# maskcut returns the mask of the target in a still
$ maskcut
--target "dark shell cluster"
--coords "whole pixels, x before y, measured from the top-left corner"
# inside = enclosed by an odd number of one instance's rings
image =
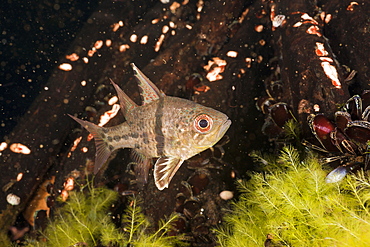
[[[347,173],[361,168],[368,169],[369,159],[370,124],[369,120],[370,108],[370,91],[364,91],[361,96],[356,95],[349,99],[341,109],[340,111],[335,112],[334,123],[332,122],[323,114],[310,115],[308,118],[308,122],[312,132],[321,145],[322,149],[316,147],[316,149],[326,152],[334,156],[327,158],[325,160],[333,166],[338,166],[333,171],[329,173],[326,179],[327,183],[337,182],[343,179]]]
[[[179,216],[175,223],[170,235],[178,235],[182,234],[184,240],[194,243],[194,246],[202,246],[205,244],[214,244],[214,238],[212,230],[221,220],[219,216],[219,211],[226,206],[226,201],[232,198],[224,198],[219,194],[227,188],[230,189],[233,185],[236,173],[233,168],[222,160],[224,153],[223,145],[229,141],[228,136],[224,136],[214,147],[208,149],[188,160],[186,164],[187,168],[194,171],[186,181],[182,181],[178,187],[178,192],[176,198],[175,206],[174,210]],[[217,183],[218,179],[213,179],[216,177],[223,177],[224,183]],[[227,191],[232,194],[232,191]]]
[[[370,91],[363,91],[362,95],[356,95],[350,98],[339,110],[335,112],[333,121],[322,113],[310,114],[307,118],[307,122],[310,129],[315,138],[309,141],[303,141],[304,145],[327,154],[329,156],[323,160],[335,169],[330,172],[326,178],[326,183],[332,183],[341,181],[349,172],[353,172],[362,168],[367,170],[369,166],[370,123]],[[283,102],[278,102],[268,96],[257,100],[257,107],[266,115],[265,122],[262,128],[263,133],[271,139],[275,141],[284,134],[284,125],[291,119],[295,119],[289,106]]]
[[[266,135],[272,140],[274,140],[283,134],[284,131],[283,128],[286,122],[294,118],[293,114],[291,109],[287,103],[277,101],[273,98],[266,96],[267,97],[262,97],[257,100],[256,105],[259,110],[266,115],[265,121],[262,127],[262,132]]]

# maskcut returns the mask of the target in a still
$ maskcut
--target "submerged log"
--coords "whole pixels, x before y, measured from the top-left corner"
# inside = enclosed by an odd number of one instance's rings
[[[148,184],[143,191],[134,186],[135,179],[131,174],[129,153],[125,150],[112,155],[106,174],[97,178],[98,183],[117,188],[125,195],[128,191],[138,193],[144,198],[143,209],[154,223],[174,211],[183,214],[184,219],[192,224],[201,217],[202,224],[177,231],[189,234],[193,242],[214,245],[209,228],[220,222],[223,212],[220,208],[227,204],[219,195],[222,190],[233,190],[233,177],[252,167],[248,152],[268,145],[260,131],[264,119],[254,106],[255,98],[264,93],[264,82],[270,95],[289,104],[302,123],[306,121],[307,114],[313,111],[313,105],[319,106],[321,112],[332,113],[349,95],[344,75],[322,31],[322,23],[314,18],[316,6],[306,1],[280,1],[267,3],[257,0],[252,2],[245,1],[192,1],[180,3],[173,1],[166,5],[158,1],[104,1],[74,42],[68,54],[76,53],[79,58],[73,62],[64,58],[59,62],[72,64],[72,71],[56,69],[47,86],[48,90],[43,91],[18,126],[8,137],[7,143],[22,143],[32,150],[30,154],[16,154],[9,149],[2,150],[1,167],[4,172],[1,181],[1,198],[5,198],[10,194],[20,198],[20,204],[12,206],[5,200],[0,200],[0,230],[6,230],[14,223],[15,217],[27,207],[38,187],[42,182],[55,176],[55,189],[61,190],[66,179],[70,177],[82,177],[91,173],[95,152],[94,142],[88,139],[88,133],[77,125],[66,114],[71,114],[98,123],[101,116],[113,107],[107,102],[116,94],[109,82],[110,77],[135,101],[140,105],[139,92],[129,64],[133,62],[162,90],[168,95],[187,98],[225,113],[234,121],[229,131],[230,141],[226,146],[219,145],[213,150],[195,157],[181,167],[167,190],[157,191],[151,173]],[[119,112],[106,126],[116,125],[125,120]],[[302,101],[308,102],[308,110],[302,107]],[[203,217],[199,216],[200,208],[204,208]],[[18,174],[24,174],[18,182]],[[29,209],[26,215],[32,215]]]
[[[369,30],[370,22],[370,7],[368,1],[343,1],[337,0],[335,1],[319,1],[318,5],[322,8],[323,11],[322,16],[325,22],[324,29],[325,35],[329,40],[329,42],[340,63],[349,67],[348,69],[357,71],[357,75],[355,76],[353,85],[350,87],[353,92],[357,94],[361,94],[363,90],[370,90],[370,76],[369,72],[370,66],[370,59],[369,55],[370,51],[370,34]]]
[[[105,54],[104,59],[97,56],[88,56],[85,51],[92,48],[93,44],[100,39],[108,39],[112,33],[111,25],[120,21],[122,16],[126,16],[133,23],[153,4],[148,1],[135,2],[135,6],[129,2],[125,4],[111,1],[104,1],[99,8],[90,18],[72,45],[68,55],[75,52],[81,57],[87,57],[73,62],[63,57],[59,63],[59,68],[55,69],[44,89],[33,103],[14,130],[6,137],[6,141],[10,147],[4,150],[0,158],[0,165],[3,172],[1,177],[0,206],[0,231],[7,231],[10,225],[14,223],[16,216],[25,209],[38,187],[43,181],[48,170],[59,162],[59,155],[74,124],[66,115],[66,113],[81,112],[92,100],[92,96],[97,86],[97,82],[101,81],[103,73],[106,68],[105,64],[111,60],[112,54],[109,47],[103,48],[100,52]],[[28,148],[12,150],[12,144],[20,143]],[[6,199],[17,199],[12,202]]]
[[[316,18],[316,7],[313,2],[301,1],[283,1],[271,2],[267,9],[270,14],[272,24],[271,28],[274,34],[273,38],[275,47],[276,55],[278,59],[278,67],[281,84],[278,95],[273,95],[273,97],[289,104],[292,108],[300,124],[304,126],[306,132],[309,132],[306,124],[308,115],[315,112],[322,112],[332,115],[337,109],[337,103],[346,101],[349,97],[348,85],[346,83],[343,71],[332,50],[328,41],[323,34],[322,25],[322,21]],[[277,81],[271,81],[267,87],[271,87]]]

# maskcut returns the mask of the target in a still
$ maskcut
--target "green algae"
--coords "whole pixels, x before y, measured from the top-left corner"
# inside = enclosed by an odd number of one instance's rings
[[[322,247],[329,246],[370,246],[370,239],[367,235],[370,231],[370,215],[369,211],[370,183],[368,174],[362,171],[355,175],[348,176],[341,182],[333,184],[324,183],[327,172],[323,170],[319,161],[312,153],[307,153],[306,158],[302,158],[298,151],[289,146],[283,148],[278,158],[274,160],[261,158],[264,162],[265,173],[250,173],[251,179],[247,181],[240,181],[238,186],[241,193],[239,200],[233,204],[233,209],[225,218],[225,224],[217,230],[220,246],[318,246]]]

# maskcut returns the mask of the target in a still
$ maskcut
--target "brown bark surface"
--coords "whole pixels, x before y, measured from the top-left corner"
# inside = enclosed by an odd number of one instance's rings
[[[73,43],[68,54],[76,53],[80,58],[73,62],[63,57],[58,64],[69,63],[74,67],[71,71],[63,71],[57,68],[47,84],[48,90],[42,92],[19,124],[7,138],[8,144],[22,143],[31,149],[30,155],[14,153],[7,147],[0,157],[1,175],[0,230],[8,230],[20,213],[26,210],[30,216],[29,205],[40,185],[55,175],[55,191],[61,190],[67,178],[72,177],[82,179],[91,172],[95,153],[94,141],[88,140],[88,133],[65,114],[73,114],[97,123],[100,116],[112,108],[107,101],[116,94],[108,79],[113,79],[133,100],[140,104],[139,92],[129,64],[133,62],[162,90],[168,95],[186,98],[227,113],[233,123],[227,134],[230,138],[230,142],[209,150],[185,162],[173,179],[168,189],[159,192],[155,187],[151,171],[145,189],[137,188],[130,167],[130,154],[128,150],[119,151],[112,156],[105,173],[98,176],[95,181],[99,185],[103,184],[125,193],[129,191],[139,194],[144,200],[143,207],[145,212],[155,224],[164,216],[176,212],[182,216],[186,226],[177,231],[186,234],[186,240],[200,246],[213,246],[215,242],[209,229],[217,225],[222,219],[223,209],[228,203],[220,198],[219,193],[225,190],[235,190],[234,179],[243,175],[246,170],[253,169],[248,153],[252,150],[268,149],[267,141],[260,131],[263,124],[263,116],[255,107],[255,98],[265,94],[265,84],[269,94],[277,100],[288,103],[301,123],[305,124],[307,115],[313,111],[313,106],[318,104],[321,112],[332,114],[338,106],[349,98],[346,76],[335,56],[338,47],[331,49],[331,45],[343,42],[355,47],[361,47],[360,41],[348,37],[336,28],[345,23],[339,18],[332,18],[340,24],[326,25],[319,17],[318,8],[310,1],[279,1],[273,2],[229,1],[204,1],[203,6],[197,1],[163,4],[158,1],[104,1]],[[365,61],[350,56],[350,63],[357,71],[361,81],[366,80],[368,71],[365,67],[370,53],[366,50],[360,55]],[[321,62],[327,62],[337,71],[338,87],[325,71]],[[6,200],[8,193],[20,197],[20,205],[11,206]],[[273,28],[271,22],[277,14],[285,16],[285,23]],[[119,112],[106,126],[113,126],[125,120]],[[322,8],[331,13],[338,7],[342,11],[344,6],[339,7],[325,3]],[[327,40],[323,31],[324,26],[328,28],[334,40]],[[221,70],[216,80],[211,79],[209,71]],[[351,53],[345,46],[340,46],[340,54]],[[99,39],[103,42],[102,48],[93,48]],[[302,101],[308,102],[308,110],[302,110]],[[367,13],[362,7],[354,6],[354,10]],[[81,141],[71,150],[74,141],[81,137]],[[20,172],[24,174],[20,182],[15,180]],[[360,33],[365,37],[369,34],[360,29]],[[312,18],[301,17],[305,12]],[[223,147],[225,156],[219,154]],[[326,52],[319,49],[320,43]],[[351,19],[352,13],[346,13]]]

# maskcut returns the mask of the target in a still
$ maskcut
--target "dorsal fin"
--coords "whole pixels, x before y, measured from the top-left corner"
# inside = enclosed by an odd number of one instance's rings
[[[111,79],[110,80],[115,89],[117,93],[118,98],[120,103],[121,109],[124,115],[124,116],[133,109],[138,106],[135,102],[130,99],[116,83]]]
[[[134,63],[130,63],[134,71],[135,78],[137,79],[140,90],[140,93],[142,97],[143,101],[143,105],[147,104],[159,99],[160,97],[164,97],[165,95],[162,91],[158,89],[154,83],[150,81],[150,79],[145,76],[136,66]]]

